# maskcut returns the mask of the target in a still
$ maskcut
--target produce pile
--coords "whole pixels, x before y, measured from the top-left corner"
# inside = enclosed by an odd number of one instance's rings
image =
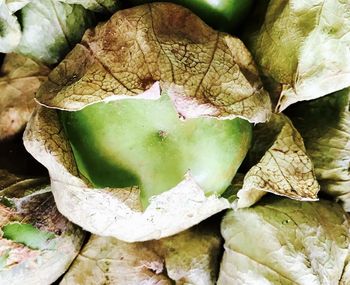
[[[174,0],[170,2],[129,0],[0,0],[0,51],[2,55],[0,88],[0,284],[85,284],[190,284],[197,285],[222,284],[350,284],[350,166],[350,0],[264,0],[258,1],[230,0]]]

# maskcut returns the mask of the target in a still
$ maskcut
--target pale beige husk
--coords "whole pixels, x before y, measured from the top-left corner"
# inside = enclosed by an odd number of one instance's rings
[[[111,237],[104,237],[93,235],[84,247],[59,285],[70,285],[72,284],[81,285],[112,284],[135,285],[133,284],[156,285],[168,285],[172,284],[170,279],[163,273],[164,267],[163,259],[142,243],[127,243]]]
[[[350,86],[350,0],[290,0],[286,1],[272,0],[268,2],[267,10],[262,21],[261,27],[256,31],[247,35],[249,47],[262,72],[280,85],[280,95],[277,110],[282,111],[292,104],[301,101],[315,99]]]
[[[158,81],[162,90],[172,98],[174,105],[180,115],[186,118],[205,116],[226,119],[241,117],[255,123],[266,121],[271,113],[271,106],[269,96],[263,88],[257,69],[248,50],[238,38],[213,30],[187,9],[170,3],[154,3],[119,11],[112,16],[109,21],[86,32],[82,40],[54,70],[49,77],[49,81],[40,88],[37,98],[39,102],[47,107],[74,111],[112,96],[137,96],[145,91]]]
[[[1,69],[2,76],[0,78],[0,141],[15,135],[24,129],[26,124],[35,108],[36,104],[34,100],[35,93],[41,84],[41,83],[45,81],[50,70],[45,66],[29,58],[15,54],[7,54]]]
[[[0,170],[0,174],[5,181],[6,188],[0,189],[0,198],[7,197],[15,206],[9,207],[0,202],[0,228],[9,223],[17,222],[21,223],[30,224],[41,231],[54,233],[54,238],[49,241],[49,246],[42,249],[33,249],[25,245],[3,237],[0,229],[0,257],[8,255],[0,271],[0,284],[27,285],[51,284],[55,281],[67,270],[71,263],[78,254],[82,245],[84,237],[84,234],[80,227],[74,225],[59,213],[55,205],[54,200],[50,192],[51,188],[42,179],[36,178],[25,178],[12,175],[5,171]]]
[[[222,261],[217,285],[235,284],[239,285],[272,284],[277,285],[298,284],[302,285],[339,284],[350,284],[349,273],[350,242],[349,237],[350,229],[347,215],[338,203],[322,200],[315,202],[303,202],[277,197],[265,197],[260,203],[250,208],[241,209],[234,211],[228,211],[221,224],[221,231],[225,241],[225,251]]]
[[[350,174],[349,170],[350,160],[350,112],[349,108],[350,100],[350,88],[345,89],[315,100],[298,105],[293,108],[292,119],[304,138],[306,148],[315,166],[315,172],[318,180],[321,186],[321,190],[342,203],[345,210],[350,212]]]
[[[174,236],[162,239],[145,242],[128,243],[109,237],[101,237],[93,235],[62,280],[61,285],[76,284],[92,285],[104,283],[130,285],[139,284],[150,285],[181,284],[204,285],[214,285],[217,279],[219,258],[220,258],[222,242],[218,228],[213,228],[209,223],[205,222],[197,226]]]
[[[306,151],[304,143],[301,136],[287,116],[280,114],[274,114],[269,122],[255,128],[254,133],[254,142],[251,150],[250,156],[262,156],[259,160],[245,175],[242,188],[237,193],[238,200],[234,202],[233,207],[242,208],[251,206],[259,200],[268,192],[293,199],[304,201],[313,201],[318,200],[317,195],[320,189],[315,173],[313,164]]]

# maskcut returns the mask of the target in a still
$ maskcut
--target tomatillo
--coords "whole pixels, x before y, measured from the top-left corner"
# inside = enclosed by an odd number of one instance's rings
[[[213,27],[222,31],[229,32],[235,29],[248,14],[251,9],[253,4],[253,0],[170,0],[169,2],[181,5],[188,8],[200,17],[209,25]],[[138,5],[153,2],[162,2],[155,0],[130,0],[126,2],[128,2],[132,5]]]
[[[182,181],[186,174],[190,174],[207,195],[223,193],[229,185],[248,150],[251,138],[251,124],[245,120],[237,118],[232,120],[220,120],[213,118],[200,118],[181,120],[173,106],[171,99],[166,95],[162,95],[159,100],[127,99],[92,104],[79,111],[60,111],[60,118],[72,148],[78,168],[81,174],[97,188],[110,187],[118,188],[132,186],[139,186],[141,193],[141,201],[144,208],[148,205],[150,198],[174,187]]]

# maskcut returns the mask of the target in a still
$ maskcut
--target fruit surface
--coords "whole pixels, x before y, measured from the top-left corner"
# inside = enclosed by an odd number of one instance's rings
[[[220,30],[228,32],[232,31],[236,27],[237,27],[243,18],[247,16],[253,4],[253,0],[171,0],[170,2],[181,5],[190,9],[200,17],[208,24],[213,27]],[[130,0],[129,2],[133,5],[138,5],[153,2],[159,2],[161,1],[138,0]]]
[[[145,207],[151,196],[157,195],[174,187],[184,179],[186,173],[190,173],[206,194],[221,194],[229,185],[239,166],[244,158],[249,147],[251,134],[251,125],[246,121],[241,119],[227,120],[220,120],[209,118],[201,118],[181,120],[174,108],[168,96],[163,96],[158,100],[123,100],[97,103],[75,112],[60,112],[60,117],[71,145],[80,173],[96,187],[125,187],[138,185],[141,189],[141,201]]]

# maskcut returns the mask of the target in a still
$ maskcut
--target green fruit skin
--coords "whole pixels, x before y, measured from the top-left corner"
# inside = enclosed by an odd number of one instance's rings
[[[216,29],[227,32],[232,32],[242,21],[249,13],[252,7],[254,0],[172,0],[166,2],[170,2],[181,5],[188,8],[200,17],[209,25]],[[130,0],[128,1],[132,6],[137,5],[154,2],[163,2],[165,1],[149,0]]]
[[[251,125],[247,121],[238,118],[233,120],[220,120],[212,118],[198,118],[185,120],[180,120],[168,96],[163,95],[160,100],[137,100],[131,99],[97,103],[75,112],[59,111],[60,119],[71,145],[79,171],[87,179],[96,187],[125,187],[139,185],[141,190],[141,201],[144,207],[148,205],[150,196],[157,195],[172,188],[184,179],[185,174],[189,171],[199,185],[207,195],[215,193],[219,195],[227,188],[244,158],[250,145],[251,137]]]
[[[55,234],[48,232],[42,231],[30,224],[21,223],[17,222],[13,222],[5,225],[0,229],[3,233],[3,238],[15,241],[13,242],[21,243],[30,248],[42,250],[47,249],[53,249],[53,244],[49,245],[49,241],[55,238]]]

